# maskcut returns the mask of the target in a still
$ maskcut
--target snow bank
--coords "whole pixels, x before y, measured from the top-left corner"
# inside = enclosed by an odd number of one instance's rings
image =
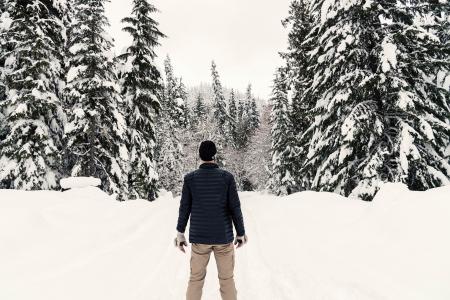
[[[61,188],[66,189],[80,188],[91,187],[96,187],[101,185],[101,180],[97,178],[91,177],[68,177],[70,178],[65,178],[60,180],[60,182]]]
[[[450,238],[450,186],[423,192],[410,192],[403,185],[389,184],[383,187],[373,202],[364,202],[328,193],[305,192],[280,198],[262,193],[241,193],[243,212],[250,243],[236,253],[236,281],[240,299],[274,300],[295,299],[332,299],[341,300],[408,299],[439,300],[450,299]],[[138,201],[118,202],[94,186],[62,192],[32,192],[0,190],[0,299],[17,300],[73,300],[77,299],[92,300],[184,299],[189,269],[189,257],[176,250],[172,245],[177,217],[179,199],[173,199],[168,192],[155,202]],[[211,257],[204,293],[204,300],[220,300],[214,258]]]

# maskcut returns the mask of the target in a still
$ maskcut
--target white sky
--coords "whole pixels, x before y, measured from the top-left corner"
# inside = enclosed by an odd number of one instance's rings
[[[266,99],[270,95],[273,76],[275,69],[283,64],[277,52],[285,50],[287,43],[287,33],[281,24],[281,20],[287,16],[290,0],[150,0],[161,12],[153,16],[160,24],[160,30],[169,37],[161,41],[162,46],[156,50],[161,60],[169,53],[177,76],[181,76],[188,86],[196,85],[202,82],[211,82],[210,70],[211,60],[215,60],[224,86],[245,91],[247,84],[252,83],[255,95]],[[107,12],[112,28],[112,35],[116,42],[118,52],[129,43],[129,35],[121,30],[123,26],[120,21],[124,17],[130,14],[132,0],[112,0],[107,6]]]

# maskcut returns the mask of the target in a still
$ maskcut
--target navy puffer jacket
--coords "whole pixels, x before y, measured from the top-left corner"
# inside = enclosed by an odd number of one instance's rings
[[[234,237],[233,232],[233,222],[238,236],[243,236],[245,232],[239,197],[237,192],[235,180],[232,174],[219,168],[217,164],[211,163],[203,163],[199,169],[190,173],[185,176],[180,204],[177,231],[184,233],[190,216],[189,242],[194,243],[207,244],[211,245],[218,244],[227,244],[233,241]]]

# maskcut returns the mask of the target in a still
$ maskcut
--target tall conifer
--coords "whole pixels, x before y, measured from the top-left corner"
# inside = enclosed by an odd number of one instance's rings
[[[238,121],[237,114],[236,99],[234,90],[231,90],[231,92],[228,104],[229,125],[229,127],[228,131],[230,135],[230,139],[234,147],[236,147],[237,141],[237,123]]]
[[[60,175],[61,151],[61,142],[63,131],[64,115],[60,99],[60,91],[63,74],[62,65],[63,61],[64,31],[62,20],[64,13],[64,7],[56,6],[50,1],[32,0],[34,1],[13,1],[3,2],[1,50],[0,61],[3,65],[2,78],[4,85],[0,88],[6,96],[0,103],[0,109],[3,121],[0,125],[0,185],[5,188],[10,188],[30,190],[57,188]],[[7,16],[9,25],[4,23]]]
[[[119,107],[122,101],[119,90],[118,81],[112,54],[112,42],[106,34],[105,29],[108,25],[108,21],[105,15],[105,0],[77,0],[73,1],[74,9],[74,16],[68,32],[69,62],[66,91],[66,101],[68,118],[69,122],[65,131],[66,150],[68,167],[72,176],[92,176],[102,179],[102,189],[111,193],[117,193],[120,199],[125,199],[127,192],[127,169],[125,163],[128,159],[128,152],[125,145],[126,137],[126,123]]]
[[[161,75],[154,61],[156,57],[155,49],[159,44],[159,39],[165,36],[158,30],[158,24],[151,16],[158,10],[151,4],[146,0],[133,0],[132,16],[122,19],[127,25],[122,29],[132,36],[132,44],[120,58],[131,66],[122,76],[122,94],[125,100],[126,106],[127,142],[130,157],[129,164],[128,182],[130,198],[142,198],[154,201],[157,195],[157,186],[158,176],[156,168],[155,148],[156,144],[156,133],[155,124],[157,116],[161,108],[161,98],[163,94],[163,84]]]
[[[223,92],[223,88],[221,83],[219,74],[215,63],[213,60],[211,69],[212,75],[213,97],[213,105],[215,122],[217,123],[218,130],[220,135],[224,137],[224,140],[227,140],[229,137],[229,133],[227,127],[229,117],[227,113],[227,109],[225,99]]]
[[[288,81],[286,75],[286,70],[282,69],[277,71],[274,81],[273,94],[271,101],[272,103],[272,110],[270,120],[272,127],[271,133],[272,139],[272,145],[271,149],[272,157],[272,167],[270,187],[276,194],[291,194],[296,188],[296,183],[292,173],[292,160],[297,158],[291,157],[292,139],[292,124],[289,115],[289,108],[287,92],[288,90]]]

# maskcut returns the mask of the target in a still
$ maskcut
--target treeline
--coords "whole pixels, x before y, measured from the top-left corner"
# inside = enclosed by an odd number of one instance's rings
[[[248,85],[246,92],[242,93],[236,90],[225,88],[222,84],[216,64],[212,61],[211,70],[211,85],[192,95],[188,95],[183,85],[177,84],[172,84],[175,88],[173,93],[168,85],[165,93],[174,95],[164,98],[172,100],[172,104],[168,105],[164,116],[160,119],[163,124],[157,126],[161,133],[157,143],[158,161],[161,184],[165,189],[178,193],[181,189],[183,174],[197,168],[200,162],[198,156],[198,147],[202,140],[213,140],[218,148],[218,154],[216,160],[220,166],[229,170],[235,174],[237,185],[242,190],[262,189],[266,187],[269,174],[268,164],[270,151],[270,132],[268,115],[269,110],[267,105],[263,106],[258,105],[252,90],[252,85]],[[169,59],[166,59],[166,81],[180,82],[181,78],[176,77]],[[253,151],[253,147],[262,136],[266,142],[263,155],[257,151]],[[199,90],[194,88],[190,90]]]
[[[400,0],[360,1],[294,0],[291,5],[289,15],[283,23],[289,30],[289,51],[282,53],[285,64],[276,71],[272,104],[272,148],[273,168],[271,189],[278,194],[287,194],[304,190],[329,191],[370,201],[384,182],[403,182],[412,190],[424,190],[450,183],[450,107],[450,38],[450,6],[448,1],[422,1]]]
[[[158,10],[146,0],[134,0],[131,15],[123,20],[124,30],[131,35],[132,41],[124,53],[115,57],[112,41],[106,31],[108,21],[105,15],[105,0],[29,1],[7,0],[0,2],[0,188],[32,190],[59,189],[59,179],[70,176],[93,176],[101,179],[103,191],[117,194],[119,200],[142,198],[154,201],[161,188],[176,192],[180,189],[183,174],[197,165],[186,163],[190,157],[197,154],[198,141],[208,138],[215,140],[221,149],[220,163],[225,166],[227,149],[244,150],[259,127],[259,113],[250,86],[245,99],[225,99],[216,66],[212,65],[213,106],[205,105],[200,94],[195,104],[188,105],[186,88],[181,79],[175,76],[170,58],[166,59],[162,75],[154,62],[157,56],[155,49],[164,36],[152,15]]]

